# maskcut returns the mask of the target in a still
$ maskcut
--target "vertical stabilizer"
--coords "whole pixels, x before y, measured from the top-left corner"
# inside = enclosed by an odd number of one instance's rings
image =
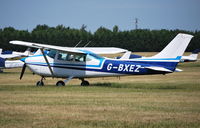
[[[193,37],[192,35],[180,33],[164,48],[160,53],[159,53],[154,56],[150,57],[153,58],[176,58],[178,56],[182,56],[188,45],[190,41]]]

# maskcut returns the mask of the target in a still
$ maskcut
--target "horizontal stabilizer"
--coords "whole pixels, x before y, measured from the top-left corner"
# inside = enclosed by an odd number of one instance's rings
[[[175,72],[182,72],[183,70],[177,68],[176,67]]]
[[[174,72],[168,69],[163,67],[151,66],[150,67],[146,67],[144,68],[150,69],[156,71],[168,72],[169,73]]]

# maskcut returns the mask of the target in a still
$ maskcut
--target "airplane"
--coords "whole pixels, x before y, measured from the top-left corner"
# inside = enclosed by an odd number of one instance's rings
[[[21,52],[11,51],[5,51],[3,52],[1,48],[0,51],[0,58],[7,59],[18,57],[27,56],[32,55],[31,51],[30,53],[30,48],[28,48],[25,52]]]
[[[112,49],[108,48],[92,48],[92,51],[89,47],[85,48],[77,48],[64,47],[35,43],[20,41],[10,41],[11,44],[39,48],[43,55],[32,56],[21,59],[24,63],[21,73],[20,78],[21,80],[23,76],[27,66],[32,72],[41,76],[41,80],[36,83],[37,86],[43,86],[44,82],[43,81],[45,77],[62,78],[66,79],[63,81],[58,81],[55,86],[63,86],[69,81],[74,78],[78,78],[82,81],[81,84],[83,86],[89,85],[89,82],[85,80],[85,78],[96,77],[120,76],[131,75],[142,75],[163,74],[172,73],[180,70],[176,68],[177,64],[179,63],[184,52],[193,36],[188,34],[179,33],[161,52],[151,57],[138,58],[134,59],[129,59],[131,52],[122,49],[120,51],[125,51],[124,55],[119,59],[109,58],[98,55],[100,53],[108,52],[112,53],[120,50],[121,49],[115,48]],[[43,53],[44,49],[50,49],[49,53],[46,55]],[[115,49],[115,51],[111,50]]]
[[[194,50],[189,56],[182,56],[181,61],[182,62],[194,62],[198,60],[197,57],[198,59],[198,54],[200,51],[200,49],[198,49]]]
[[[3,69],[18,68],[24,67],[23,66],[24,64],[25,63],[19,60],[6,60],[9,59],[18,57],[22,57],[34,55],[30,52],[30,48],[29,48],[24,52],[8,51],[4,51],[3,53],[1,48],[0,51],[0,72],[3,72]]]

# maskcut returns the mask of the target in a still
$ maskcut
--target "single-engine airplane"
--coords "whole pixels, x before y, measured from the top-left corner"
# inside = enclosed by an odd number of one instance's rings
[[[194,62],[198,60],[198,54],[200,51],[200,49],[197,49],[193,51],[192,52],[189,56],[182,56],[180,63],[181,62]]]
[[[30,48],[29,48],[24,52],[8,51],[2,51],[4,50],[0,49],[0,72],[3,72],[3,69],[18,68],[23,67],[24,63],[22,61],[18,60],[6,60],[9,59],[19,57],[23,57],[32,55],[31,51],[30,53]]]
[[[0,58],[7,59],[18,57],[20,57],[29,56],[33,54],[30,52],[30,48],[28,48],[25,52],[21,52],[11,51],[5,51],[3,52],[1,48],[0,51]]]
[[[89,85],[88,81],[84,80],[84,78],[95,77],[115,76],[130,75],[141,75],[160,74],[164,74],[171,73],[175,71],[181,71],[175,68],[180,61],[181,57],[183,54],[193,36],[186,34],[182,34],[180,33],[159,53],[151,57],[138,58],[134,59],[129,59],[132,52],[117,48],[89,48],[91,47],[83,48],[79,48],[61,47],[57,46],[26,42],[22,41],[10,41],[11,44],[19,45],[38,48],[42,51],[42,55],[31,56],[21,59],[24,63],[20,77],[20,79],[22,78],[25,70],[26,66],[33,72],[41,76],[41,80],[36,83],[37,86],[43,86],[44,84],[43,79],[46,77],[52,77],[63,78],[67,79],[63,81],[59,81],[55,84],[58,86],[64,86],[66,82],[67,82],[73,78],[78,78],[82,80],[81,85]],[[119,59],[108,58],[97,55],[97,54],[112,53],[118,52],[120,51],[127,52]],[[46,55],[43,53],[44,49],[50,49],[49,53]]]

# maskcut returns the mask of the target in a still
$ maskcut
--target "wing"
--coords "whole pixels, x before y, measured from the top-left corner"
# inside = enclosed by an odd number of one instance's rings
[[[72,49],[80,50],[84,50],[92,52],[96,54],[114,54],[127,52],[128,50],[120,48],[112,47],[81,47],[83,48],[79,47],[74,48]]]
[[[18,45],[24,46],[37,48],[48,49],[52,49],[66,52],[75,53],[85,53],[83,52],[69,47],[65,47],[50,45],[42,44],[29,42],[21,41],[10,41],[9,43],[13,44]]]
[[[11,44],[20,45],[29,47],[40,48],[44,48],[57,50],[62,51],[74,53],[81,53],[85,54],[84,50],[85,51],[89,51],[96,54],[113,54],[120,53],[128,51],[127,50],[119,48],[111,47],[78,47],[74,48],[70,47],[65,47],[50,45],[35,43],[28,42],[22,41],[10,41]]]

